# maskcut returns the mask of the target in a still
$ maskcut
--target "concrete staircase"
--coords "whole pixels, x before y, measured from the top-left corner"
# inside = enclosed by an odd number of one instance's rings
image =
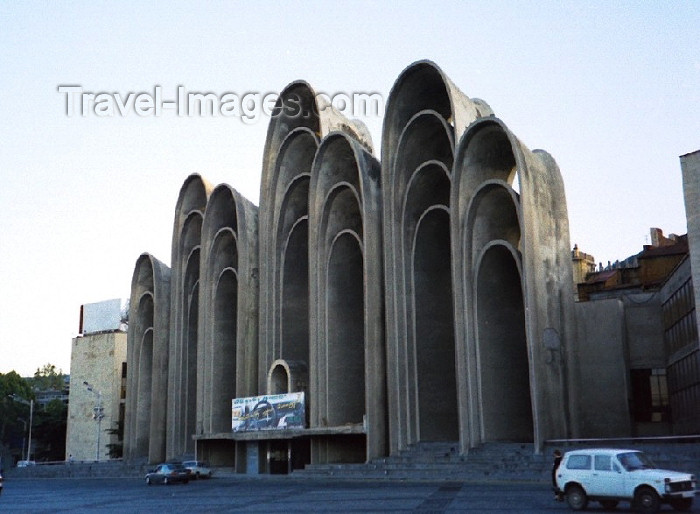
[[[549,483],[551,477],[552,453],[555,446],[546,447],[542,454],[535,454],[534,445],[530,443],[487,443],[478,448],[471,449],[467,455],[460,455],[456,443],[419,443],[396,455],[361,464],[311,464],[300,470],[294,471],[293,476],[315,478],[377,479],[451,480],[464,481],[515,481]],[[648,453],[659,467],[700,474],[700,443],[615,443],[575,444],[556,446],[565,451],[577,448],[597,446],[637,449]]]
[[[394,456],[378,459],[362,464],[325,464],[307,465],[305,469],[293,472],[293,476],[299,476],[358,479],[372,479],[376,478],[395,479],[486,481],[508,480],[535,481],[548,481],[551,463],[545,455],[535,455],[533,445],[525,443],[490,443],[472,450],[466,455],[459,455],[457,443],[421,443],[414,445]]]

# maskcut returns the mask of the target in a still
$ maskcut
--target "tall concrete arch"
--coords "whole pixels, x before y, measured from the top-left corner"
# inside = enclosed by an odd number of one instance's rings
[[[196,173],[186,179],[181,189],[176,206],[173,232],[172,255],[171,320],[170,353],[168,375],[168,413],[167,458],[175,458],[194,453],[194,443],[191,436],[196,433],[197,368],[199,317],[200,265],[202,227],[204,214],[212,186]]]
[[[197,433],[213,436],[231,430],[231,401],[234,397],[257,395],[258,277],[257,229],[257,208],[228,185],[223,184],[216,187],[209,198],[203,220],[200,262],[200,283],[199,338],[197,357]],[[218,455],[219,460],[224,460],[225,455]],[[228,463],[234,459],[229,454]]]
[[[390,428],[392,453],[421,441],[459,440],[457,380],[452,297],[450,207],[452,170],[456,139],[473,119],[491,114],[490,108],[483,101],[469,99],[431,61],[419,61],[406,68],[396,81],[389,96],[382,138],[382,172],[385,280]]]
[[[361,123],[348,120],[336,111],[304,81],[290,83],[281,93],[275,106],[268,130],[264,154],[260,199],[260,353],[258,375],[258,390],[263,391],[266,387],[265,378],[273,362],[278,359],[301,361],[309,364],[309,319],[308,194],[312,163],[320,139],[331,130],[341,130],[350,133],[366,147],[371,148],[369,133]]]
[[[573,332],[573,302],[570,287],[572,275],[565,191],[559,170],[553,159],[543,150],[529,151],[497,118],[476,120],[464,134],[459,144],[454,166],[452,194],[453,273],[456,285],[454,296],[458,355],[461,441],[463,451],[485,442],[499,440],[531,441],[540,449],[545,439],[566,436],[570,425],[568,418],[569,401],[565,363]]]
[[[366,438],[364,447],[330,438],[312,442],[312,462],[324,462],[366,460],[386,455],[388,450],[385,370],[386,356],[383,318],[380,165],[352,136],[334,131],[323,140],[317,152],[311,176],[309,221],[310,233],[311,361],[311,427],[337,427],[350,424],[365,424]]]
[[[131,287],[127,355],[127,391],[124,434],[124,457],[132,461],[147,461],[152,463],[164,460],[166,453],[166,403],[161,400],[167,395],[170,301],[170,269],[164,264],[145,252],[136,261]]]

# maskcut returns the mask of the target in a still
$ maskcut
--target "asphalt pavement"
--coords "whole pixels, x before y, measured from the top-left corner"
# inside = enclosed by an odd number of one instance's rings
[[[113,479],[64,479],[21,479],[7,480],[0,501],[0,512],[22,513],[143,512],[191,513],[226,512],[246,513],[331,512],[338,514],[353,512],[428,512],[529,513],[570,512],[566,504],[554,501],[548,486],[538,483],[491,482],[487,483],[384,481],[334,481],[267,476],[263,478],[224,476],[206,480],[192,481],[188,484],[147,486],[143,480],[135,478]],[[606,512],[597,504],[591,503],[590,512]],[[627,504],[622,504],[617,512],[629,511]],[[696,503],[693,512],[700,512]]]

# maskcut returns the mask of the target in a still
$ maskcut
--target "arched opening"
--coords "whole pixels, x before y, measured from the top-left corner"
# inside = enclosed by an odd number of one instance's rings
[[[271,374],[270,385],[270,389],[269,394],[284,394],[289,392],[288,383],[289,383],[289,379],[286,368],[281,364],[277,364],[273,369]]]
[[[449,214],[445,208],[435,208],[428,211],[421,220],[416,231],[413,260],[413,282],[415,317],[415,353],[416,357],[415,374],[417,393],[416,401],[418,437],[419,441],[454,441],[459,439],[452,295],[450,231]]]
[[[135,411],[136,419],[136,454],[139,456],[148,456],[149,452],[149,443],[151,412],[152,391],[153,349],[153,331],[150,327],[143,335],[140,347],[141,351],[139,356],[138,365],[137,402],[138,407]],[[151,314],[153,306],[152,297],[147,297],[150,302]]]
[[[309,363],[309,288],[308,247],[308,219],[304,218],[295,224],[290,233],[283,254],[281,294],[282,298],[281,307],[281,329],[280,358],[290,361],[297,360]]]
[[[237,324],[238,282],[236,274],[232,269],[228,268],[223,271],[216,286],[214,302],[214,338],[212,366],[212,385],[211,428],[212,432],[224,432],[231,429],[231,400],[236,397],[237,341]]]
[[[477,279],[477,321],[483,441],[494,441],[532,442],[534,433],[529,378],[529,371],[523,295],[520,274],[514,256],[508,248],[502,245],[495,245],[488,248],[481,258]]]
[[[135,384],[136,393],[135,397],[136,407],[133,411],[136,419],[135,430],[135,455],[141,457],[149,455],[149,436],[151,412],[152,384],[154,304],[153,296],[149,291],[140,298],[137,310],[137,315],[134,321],[136,329],[136,337],[141,339],[137,347],[137,380]]]
[[[182,362],[183,393],[182,406],[182,426],[184,430],[182,437],[183,447],[186,454],[195,450],[191,435],[195,433],[196,427],[197,383],[197,347],[199,303],[199,261],[200,253],[198,247],[188,258],[184,280],[183,311],[184,317],[184,334]]]
[[[328,265],[327,312],[327,384],[327,401],[328,425],[335,426],[351,423],[361,423],[365,412],[364,320],[363,257],[360,245],[354,234],[344,231],[337,237],[332,246]]]

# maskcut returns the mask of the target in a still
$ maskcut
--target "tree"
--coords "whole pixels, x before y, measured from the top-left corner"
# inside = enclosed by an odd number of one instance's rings
[[[61,400],[55,399],[47,403],[44,409],[35,412],[35,420],[33,430],[33,438],[37,440],[36,460],[51,461],[64,460],[65,456],[66,431],[67,423],[67,407]]]
[[[18,374],[14,371],[4,374],[0,373],[0,443],[9,445],[12,448],[22,448],[22,442],[29,419],[29,406],[24,403],[15,400],[11,398],[12,396],[29,401],[35,397],[29,384]]]
[[[59,391],[65,388],[64,374],[59,368],[57,372],[55,365],[48,363],[37,369],[32,380],[32,385],[35,390],[42,391],[54,390]]]

